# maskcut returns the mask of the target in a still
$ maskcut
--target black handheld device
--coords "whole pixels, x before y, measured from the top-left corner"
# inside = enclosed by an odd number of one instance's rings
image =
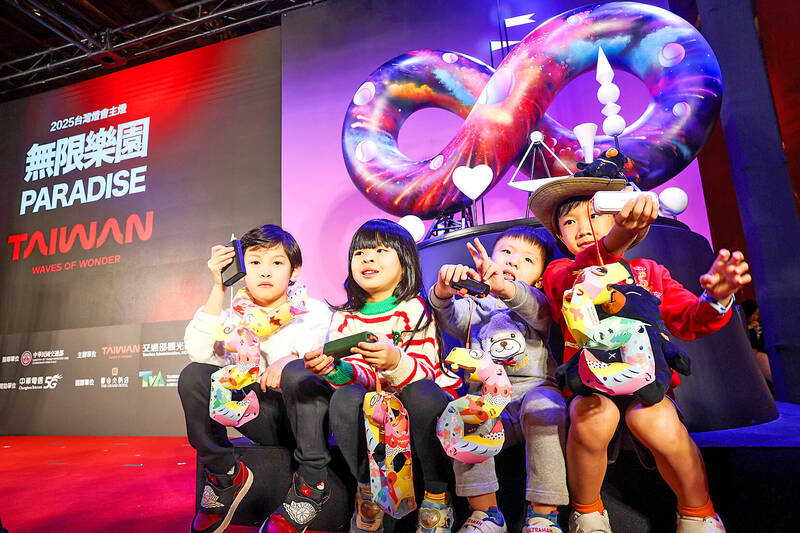
[[[367,331],[359,333],[328,342],[323,347],[323,353],[338,359],[348,356],[353,355],[350,349],[357,346],[360,342],[377,342],[378,338],[375,334]]]
[[[485,283],[469,278],[462,280],[457,280],[451,279],[450,286],[454,289],[461,291],[466,290],[467,294],[478,297],[484,297],[488,295],[490,291],[489,285]]]
[[[234,248],[235,252],[233,261],[221,270],[221,276],[223,285],[227,286],[231,286],[245,276],[246,272],[242,248],[240,242],[237,240],[232,240],[227,246]]]

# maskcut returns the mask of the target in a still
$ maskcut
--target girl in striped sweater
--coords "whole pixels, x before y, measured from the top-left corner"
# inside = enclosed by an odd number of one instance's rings
[[[334,436],[359,486],[356,498],[356,511],[351,522],[350,532],[370,533],[383,531],[383,511],[371,500],[370,477],[362,405],[365,394],[376,389],[376,380],[380,380],[382,389],[396,393],[408,412],[412,451],[419,460],[424,481],[425,495],[420,507],[417,533],[449,533],[453,523],[453,511],[447,491],[448,481],[452,475],[451,463],[436,436],[436,422],[448,403],[455,397],[461,382],[459,376],[446,372],[441,361],[439,334],[425,300],[420,294],[422,274],[415,242],[409,233],[398,224],[384,219],[373,219],[361,226],[354,235],[349,250],[349,271],[345,286],[348,301],[334,312],[328,339],[333,340],[366,331],[374,333],[380,339],[374,343],[362,343],[351,349],[352,355],[336,360],[318,350],[306,354],[306,367],[324,378],[336,389],[331,399],[329,417]]]

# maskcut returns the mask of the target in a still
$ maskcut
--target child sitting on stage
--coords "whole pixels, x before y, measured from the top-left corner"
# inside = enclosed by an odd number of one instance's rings
[[[512,400],[501,413],[505,434],[504,447],[524,441],[526,449],[527,481],[526,489],[527,511],[523,533],[530,531],[559,532],[556,508],[569,502],[563,450],[566,427],[566,405],[554,377],[556,363],[546,343],[551,322],[549,306],[543,293],[535,287],[553,254],[552,246],[540,237],[532,227],[518,226],[508,229],[497,239],[491,258],[476,237],[475,245],[467,244],[477,269],[461,265],[443,265],[437,283],[430,292],[430,302],[438,323],[443,330],[458,339],[464,339],[469,330],[471,346],[487,349],[497,364],[504,364],[512,387]],[[468,498],[472,513],[459,533],[502,533],[508,529],[497,504],[496,492],[499,487],[493,457],[481,463],[469,464],[454,460],[457,494]],[[467,299],[453,299],[458,292],[450,286],[451,280],[462,280],[471,277],[489,284],[491,295],[477,299],[472,313]],[[480,342],[489,332],[501,313],[519,328],[519,340],[499,336],[496,342]]]
[[[348,301],[334,313],[330,328],[330,341],[369,330],[378,337],[377,343],[362,342],[351,350],[352,355],[336,360],[319,349],[305,355],[306,366],[329,381],[336,390],[330,400],[330,421],[335,438],[358,484],[356,507],[350,526],[350,533],[382,532],[384,513],[373,499],[381,495],[372,493],[363,404],[365,395],[375,389],[379,380],[383,390],[395,393],[407,411],[412,453],[419,459],[425,494],[419,509],[417,533],[450,533],[453,522],[453,509],[446,489],[452,472],[450,462],[436,435],[437,420],[462,383],[459,377],[443,371],[436,325],[420,292],[422,280],[421,266],[415,242],[407,230],[396,223],[381,218],[364,223],[354,235],[350,245],[348,275],[345,285]]]
[[[226,349],[224,341],[218,340],[220,329],[234,331],[244,320],[244,315],[260,310],[268,317],[290,299],[290,286],[294,285],[302,264],[301,251],[292,235],[275,225],[264,225],[248,231],[240,240],[244,255],[246,287],[238,292],[231,308],[222,310],[226,287],[222,284],[221,270],[233,261],[235,252],[232,247],[214,246],[207,264],[214,282],[206,304],[198,310],[186,329],[185,344],[191,362],[180,374],[178,389],[185,414],[189,442],[198,451],[198,461],[205,466],[205,485],[199,509],[190,528],[193,533],[220,533],[226,529],[238,505],[253,483],[253,472],[241,461],[235,460],[232,446],[227,437],[226,427],[209,416],[212,375],[226,365],[236,363],[236,354]],[[280,437],[291,434],[288,417],[297,407],[296,398],[283,398],[279,390],[284,365],[323,343],[330,319],[330,311],[324,303],[299,296],[293,299],[301,313],[293,311],[290,321],[265,338],[254,337],[260,351],[260,382],[242,388],[243,394],[254,390],[259,402],[259,414],[238,427],[239,432],[261,445],[293,444]],[[299,447],[294,456],[302,465],[306,460]]]
[[[677,496],[678,510],[677,533],[724,533],[724,528],[710,500],[705,469],[699,451],[689,435],[672,400],[667,396],[657,403],[645,406],[632,396],[609,396],[602,394],[572,397],[569,407],[570,426],[567,442],[567,470],[573,510],[570,520],[570,532],[611,532],[609,519],[600,497],[601,486],[606,472],[608,446],[617,431],[628,432],[654,455],[656,467]],[[621,262],[625,252],[643,239],[658,213],[658,207],[652,195],[642,194],[631,200],[615,215],[594,213],[590,199],[596,192],[622,190],[626,185],[626,180],[589,177],[575,177],[549,182],[533,193],[530,204],[535,215],[558,240],[560,249],[575,255],[575,259],[557,259],[549,265],[544,274],[544,289],[552,308],[554,318],[561,326],[565,341],[564,361],[574,356],[579,348],[566,326],[561,307],[565,291],[571,289],[581,269],[594,265]],[[722,249],[707,272],[699,280],[705,292],[698,298],[672,278],[665,267],[648,259],[634,259],[629,262],[635,283],[660,299],[659,311],[668,329],[679,338],[691,340],[718,330],[730,319],[733,294],[751,280],[742,253]]]

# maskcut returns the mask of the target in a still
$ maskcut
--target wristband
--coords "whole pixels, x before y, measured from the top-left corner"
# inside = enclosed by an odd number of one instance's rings
[[[726,313],[732,306],[735,299],[735,295],[731,295],[731,297],[727,305],[723,305],[709,296],[706,290],[704,290],[700,298],[707,303],[713,308],[721,315]]]
[[[320,376],[335,385],[344,385],[349,383],[352,379],[354,375],[354,370],[352,364],[341,360],[336,360],[333,364],[334,370],[327,374]]]

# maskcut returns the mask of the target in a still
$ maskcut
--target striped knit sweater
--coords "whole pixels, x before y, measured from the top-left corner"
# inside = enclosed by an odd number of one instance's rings
[[[385,301],[368,303],[359,311],[337,311],[333,315],[329,331],[329,341],[366,331],[376,334],[380,340],[388,339],[396,344],[402,353],[397,368],[386,371],[377,371],[363,360],[358,353],[341,359],[333,373],[323,376],[336,388],[351,384],[359,384],[370,390],[376,390],[376,376],[381,380],[382,388],[388,391],[397,391],[412,382],[422,379],[432,379],[455,399],[462,382],[459,376],[452,372],[444,374],[439,363],[435,323],[426,310],[424,302],[420,297],[398,303],[391,297]],[[413,335],[409,332],[430,319],[427,327]],[[424,312],[426,317],[419,320]]]

